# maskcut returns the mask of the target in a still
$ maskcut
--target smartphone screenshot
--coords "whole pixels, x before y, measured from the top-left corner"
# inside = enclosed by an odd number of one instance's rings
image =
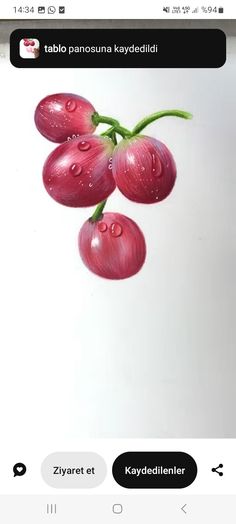
[[[112,4],[106,1],[82,3],[64,1],[59,3],[4,4],[0,7],[1,179],[0,230],[1,234],[0,279],[0,522],[5,524],[32,523],[78,524],[209,523],[236,522],[236,414],[236,289],[235,278],[236,256],[235,227],[236,221],[235,146],[236,96],[236,9],[232,2],[201,3],[189,0],[188,5],[173,2]]]

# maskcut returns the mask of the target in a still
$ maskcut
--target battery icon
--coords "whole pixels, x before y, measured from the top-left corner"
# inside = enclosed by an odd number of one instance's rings
[[[223,7],[220,7],[219,6],[218,11],[220,14],[224,13],[224,8]]]

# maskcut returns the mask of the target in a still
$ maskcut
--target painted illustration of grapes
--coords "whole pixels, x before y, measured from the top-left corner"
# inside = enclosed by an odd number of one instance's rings
[[[29,38],[25,38],[21,40],[20,45],[20,56],[23,58],[38,58],[40,50],[39,42],[37,39]]]
[[[168,110],[155,113],[146,117],[136,125],[132,131],[125,128],[114,118],[100,115],[88,100],[75,94],[61,93],[48,96],[40,101],[35,111],[35,123],[39,132],[49,140],[60,144],[50,154],[46,160],[43,169],[43,183],[49,195],[60,204],[72,207],[82,207],[97,206],[91,217],[84,223],[79,233],[78,242],[80,256],[85,265],[95,274],[107,279],[119,280],[134,276],[142,267],[146,257],[146,245],[144,236],[138,225],[130,218],[117,212],[104,212],[107,199],[116,188],[128,199],[136,203],[151,204],[159,203],[171,193],[176,180],[176,166],[172,155],[167,146],[155,138],[141,134],[145,127],[162,117],[171,116],[187,119],[193,118],[190,113],[180,110]],[[103,134],[93,134],[100,123],[110,126]]]

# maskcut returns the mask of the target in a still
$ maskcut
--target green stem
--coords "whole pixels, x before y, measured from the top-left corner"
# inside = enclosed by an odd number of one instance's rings
[[[91,222],[95,222],[99,220],[101,218],[103,210],[106,204],[107,200],[103,200],[105,201],[100,202],[97,206],[91,218],[90,219]]]
[[[132,132],[132,136],[139,134],[146,126],[155,121],[163,117],[168,116],[173,116],[182,118],[186,119],[190,119],[192,118],[192,114],[181,110],[176,110],[172,109],[174,110],[166,110],[158,112],[157,112],[146,117],[137,124],[134,128]]]
[[[112,142],[113,140],[114,145],[117,145],[117,139],[115,130],[113,130],[111,134]]]
[[[110,125],[114,127],[117,125],[119,126],[119,122],[117,120],[110,117],[99,115],[99,114],[95,112],[92,116],[92,120],[95,126],[96,124],[96,126],[100,123],[104,123]]]
[[[114,131],[114,127],[111,127],[106,130],[107,131],[102,132],[100,136],[108,136],[110,137]]]
[[[94,113],[92,116],[92,120],[94,124],[96,126],[100,123],[104,123],[110,125],[114,128],[115,132],[119,134],[124,138],[126,138],[132,136],[131,132],[127,129],[120,125],[119,121],[110,117],[99,115],[98,113]]]
[[[114,145],[117,145],[116,131],[114,127],[110,127],[109,129],[102,133],[101,134],[100,136],[105,136],[109,137],[113,141]]]
[[[130,131],[122,126],[119,125],[115,125],[117,126],[114,126],[114,131],[119,134],[124,138],[128,138],[132,136],[132,135],[131,131]]]

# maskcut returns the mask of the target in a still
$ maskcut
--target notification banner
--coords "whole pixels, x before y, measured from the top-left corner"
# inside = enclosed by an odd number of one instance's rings
[[[34,29],[17,29],[10,36],[10,60],[15,67],[26,68],[218,68],[223,66],[226,60],[226,37],[223,31],[216,29],[98,29],[62,29],[58,30]]]

